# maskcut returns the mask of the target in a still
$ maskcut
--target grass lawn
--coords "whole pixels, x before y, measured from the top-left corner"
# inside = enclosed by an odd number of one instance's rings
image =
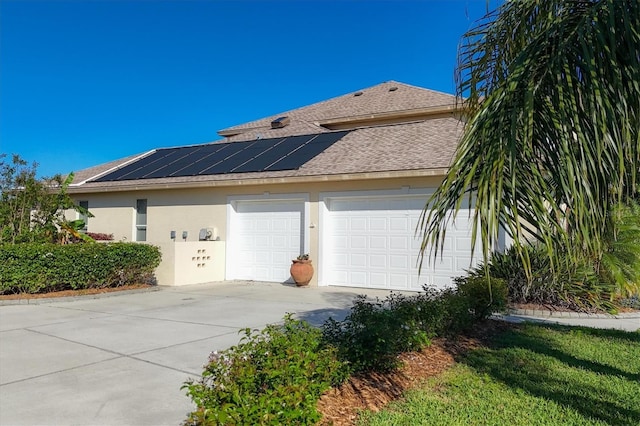
[[[516,327],[496,337],[490,347],[471,351],[450,370],[426,383],[421,389],[408,393],[405,400],[394,403],[377,414],[365,413],[359,425],[617,425],[640,425],[640,333],[528,324]]]

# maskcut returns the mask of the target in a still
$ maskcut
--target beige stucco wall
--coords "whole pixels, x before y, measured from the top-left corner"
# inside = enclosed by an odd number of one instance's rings
[[[156,272],[156,278],[159,285],[169,285],[176,286],[203,283],[214,281],[221,281],[225,279],[225,252],[224,241],[199,241],[197,242],[166,242],[154,244],[160,247],[162,254],[162,261]]]
[[[87,194],[72,194],[77,201],[84,200],[89,201],[89,210],[95,216],[89,219],[88,232],[113,233],[115,240],[133,241],[135,236],[135,207],[137,199],[147,199],[147,242],[160,246],[163,252],[163,261],[157,271],[158,283],[165,285],[178,285],[221,280],[225,280],[225,243],[227,239],[227,204],[230,198],[237,197],[276,198],[281,194],[308,194],[309,233],[309,253],[312,259],[317,259],[319,252],[319,205],[321,193],[332,192],[385,190],[402,190],[434,188],[441,182],[441,177],[418,177],[414,178],[399,178],[334,181],[329,182],[257,185],[248,184],[223,187],[152,190]],[[215,228],[219,238],[218,242],[198,242],[198,233],[201,228]],[[197,251],[205,248],[212,259],[205,267],[193,267],[193,257],[197,257]],[[175,241],[170,238],[170,231],[176,231]],[[317,273],[310,285],[317,286]],[[187,231],[187,239],[182,238],[183,231]]]

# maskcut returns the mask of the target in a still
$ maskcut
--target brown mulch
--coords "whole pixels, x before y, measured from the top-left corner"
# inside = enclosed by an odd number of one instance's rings
[[[351,378],[341,386],[330,390],[321,397],[318,403],[318,410],[323,416],[321,425],[350,426],[355,424],[361,411],[366,410],[377,412],[390,402],[401,398],[407,390],[418,386],[427,379],[443,372],[451,367],[457,358],[470,350],[483,346],[493,335],[515,325],[492,321],[487,321],[475,329],[470,336],[461,336],[455,340],[435,339],[430,346],[419,352],[404,353],[399,356],[403,364],[398,370],[387,373],[375,373]]]
[[[46,293],[30,294],[24,293],[0,295],[0,300],[34,299],[52,298],[99,294],[146,288],[153,286],[148,284],[131,284],[133,285],[128,285],[116,287],[100,288],[95,288],[79,290],[68,290]]]

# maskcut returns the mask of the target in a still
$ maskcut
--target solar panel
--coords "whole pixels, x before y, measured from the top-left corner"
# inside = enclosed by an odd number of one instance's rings
[[[190,147],[183,149],[179,149],[174,155],[166,157],[162,164],[158,164],[154,170],[145,174],[142,178],[158,178],[170,176],[174,173],[188,165],[193,163],[195,155],[199,153],[202,149],[201,147]]]
[[[194,176],[199,174],[203,170],[211,166],[212,163],[217,161],[218,156],[222,155],[222,151],[228,148],[232,144],[226,143],[214,143],[216,144],[207,145],[202,151],[202,155],[197,158],[189,165],[171,175],[172,176]]]
[[[141,168],[153,163],[160,161],[165,157],[171,153],[171,150],[159,150],[139,160],[133,162],[96,180],[99,182],[105,181],[128,180],[128,176],[134,173]]]
[[[288,137],[280,140],[274,144],[272,144],[270,149],[265,150],[253,159],[244,164],[237,167],[232,171],[235,173],[239,173],[257,171],[264,171],[269,166],[290,152],[301,146],[309,138],[308,134],[304,136],[300,136]],[[268,142],[272,140],[268,139],[263,142]]]
[[[203,167],[198,173],[198,175],[210,175],[222,173],[225,173],[227,168],[224,163],[232,161],[233,157],[239,154],[243,150],[253,142],[238,142],[236,143],[228,143],[226,148],[221,151],[221,155],[215,156],[209,163],[207,167]]]
[[[298,149],[291,151],[276,162],[264,169],[266,171],[279,171],[296,169],[318,155],[349,132],[347,130],[342,132],[334,132],[315,135],[302,146]]]
[[[163,153],[165,154],[154,161],[148,162],[141,161],[142,164],[138,164],[138,168],[125,175],[117,180],[125,180],[144,179],[146,175],[151,173],[160,168],[182,157],[183,150],[179,148],[172,148],[169,149],[158,151],[159,154]],[[136,161],[132,166],[136,165]]]
[[[95,180],[99,182],[187,176],[290,170],[297,169],[346,135],[348,131],[255,140],[246,142],[218,143],[206,145],[160,149],[150,155]]]

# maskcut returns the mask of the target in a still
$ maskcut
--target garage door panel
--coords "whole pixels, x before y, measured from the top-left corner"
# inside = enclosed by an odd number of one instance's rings
[[[388,256],[385,254],[371,254],[369,257],[369,267],[372,269],[382,269],[387,270],[389,266],[388,263]]]
[[[458,236],[455,240],[455,250],[459,252],[470,252],[471,250],[471,239],[468,237],[462,237]]]
[[[290,230],[291,225],[293,225],[289,220],[285,220],[276,218],[271,221],[270,225],[270,231],[279,232],[286,232]]]
[[[447,235],[445,239],[443,246],[442,244],[442,249],[445,251],[451,251],[454,247],[453,238],[450,236],[452,235]]]
[[[348,223],[348,229],[351,231],[367,231],[367,218],[355,217],[350,219]]]
[[[451,285],[451,277],[448,275],[435,275],[431,278],[431,282],[430,286],[433,286],[439,288],[443,288],[447,287]]]
[[[445,255],[441,256],[439,254],[435,264],[429,259],[425,263],[423,266],[423,271],[429,273],[436,271],[440,271],[450,273],[454,272],[454,265],[455,265],[453,257],[450,255]]]
[[[372,287],[376,287],[383,288],[387,287],[388,277],[386,273],[379,273],[371,272],[369,277],[369,281]]]
[[[409,248],[410,242],[410,238],[407,236],[390,236],[389,239],[390,243],[389,248],[392,250],[398,250],[405,251]]]
[[[388,220],[385,218],[380,218],[372,217],[370,220],[369,231],[372,232],[386,232],[388,228]]]
[[[274,264],[279,265],[285,265],[288,267],[290,266],[292,257],[290,255],[288,251],[281,251],[277,250],[272,252],[271,260]],[[273,266],[276,267],[278,266]]]
[[[271,225],[271,221],[266,218],[261,218],[254,214],[246,218],[251,220],[250,224],[251,228],[250,229],[255,232],[263,232],[268,231]]]
[[[356,286],[366,286],[367,282],[367,276],[365,272],[359,271],[352,271],[349,275],[349,283]]]
[[[359,236],[355,235],[350,238],[350,242],[349,246],[351,250],[366,249],[368,246],[367,242],[367,238],[364,236]]]
[[[460,258],[456,259],[456,269],[459,270],[466,270],[473,266],[469,257],[465,257],[467,258]]]
[[[370,248],[373,249],[378,249],[385,250],[389,247],[387,242],[388,240],[386,236],[371,236],[370,239]]]
[[[394,288],[397,289],[409,289],[411,286],[411,281],[407,275],[405,274],[396,274],[393,273],[389,274],[389,280],[394,283]]]
[[[348,255],[344,254],[342,255],[335,256],[335,257],[333,261],[335,266],[341,268],[346,267],[349,263]]]
[[[335,236],[332,242],[333,247],[336,251],[337,250],[343,249],[344,250],[348,248],[348,238],[345,236]]]
[[[304,246],[302,225],[303,221],[304,202],[260,202],[242,201],[236,203],[230,222],[229,235],[231,240],[229,257],[229,279],[243,279],[276,282],[282,282],[290,280],[289,269],[292,259],[299,255]]]
[[[461,220],[456,221],[456,227],[449,228],[443,250],[444,257],[434,264],[425,260],[420,277],[417,268],[422,239],[416,231],[425,202],[424,198],[407,196],[367,199],[333,199],[328,202],[322,242],[323,264],[323,283],[330,285],[345,285],[349,286],[421,290],[423,285],[448,286],[452,284],[452,277],[462,274],[461,264],[468,268],[470,256],[470,249],[467,213],[460,211]]]
[[[345,266],[349,266],[353,268],[365,268],[368,266],[367,261],[367,256],[363,254],[352,254],[348,256],[345,257],[349,259],[349,263]]]
[[[288,247],[290,243],[290,239],[286,236],[280,235],[272,237],[272,247],[275,249],[282,249]]]
[[[408,217],[391,217],[390,220],[390,230],[395,231],[407,232],[410,228],[410,224],[411,222]]]
[[[410,257],[406,255],[392,255],[390,256],[389,257],[389,267],[392,268],[407,269],[411,268],[410,259]]]

